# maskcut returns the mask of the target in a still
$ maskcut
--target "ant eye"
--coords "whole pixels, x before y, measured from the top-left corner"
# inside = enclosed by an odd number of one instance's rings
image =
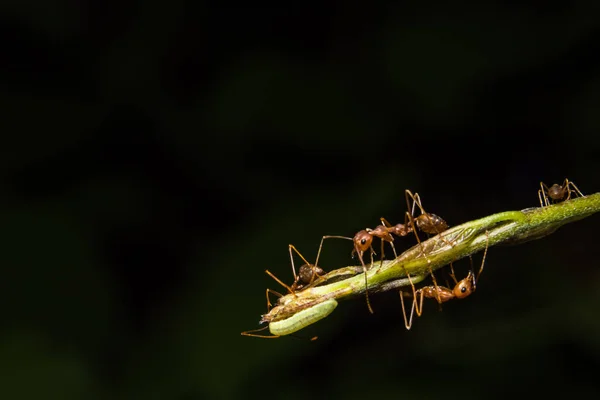
[[[463,286],[462,288],[461,286],[461,292],[464,293],[467,291],[467,288]]]
[[[364,245],[366,243],[366,239],[363,238],[361,241],[361,244]]]

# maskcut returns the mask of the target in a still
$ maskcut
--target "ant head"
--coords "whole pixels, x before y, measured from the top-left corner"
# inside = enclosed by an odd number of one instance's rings
[[[454,287],[453,292],[455,297],[461,299],[471,295],[475,288],[475,281],[474,274],[470,270],[468,274],[463,280],[459,281],[457,285]]]
[[[373,237],[371,233],[365,230],[361,230],[354,236],[353,240],[355,249],[359,254],[359,255],[371,247]]]

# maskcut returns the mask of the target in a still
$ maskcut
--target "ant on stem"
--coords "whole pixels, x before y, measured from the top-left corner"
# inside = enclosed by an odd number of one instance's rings
[[[549,188],[544,182],[540,182],[540,188],[538,191],[538,195],[541,207],[548,206],[550,205],[550,199],[556,202],[566,201],[570,199],[573,192],[576,192],[579,196],[584,197],[584,196],[574,183],[565,178],[565,179],[562,185],[554,184]]]
[[[323,243],[323,238],[320,244],[315,263],[314,265],[309,263],[296,247],[291,244],[288,245],[290,260],[294,278],[294,281],[291,286],[287,285],[268,270],[264,271],[282,286],[286,288],[290,294],[294,294],[306,286],[312,284],[314,280],[325,273],[323,269],[317,266]],[[298,274],[296,271],[292,250],[305,262],[299,269]],[[283,297],[283,295],[271,289],[266,289],[267,309],[269,310],[272,305],[270,301],[269,294],[272,293],[279,297]]]
[[[370,250],[371,262],[371,266],[369,269],[373,267],[373,255],[375,252],[372,247],[374,237],[381,239],[381,260],[379,268],[383,266],[384,250],[384,242],[389,243],[392,248],[395,259],[398,256],[393,243],[394,238],[392,234],[402,238],[411,232],[412,228],[405,224],[397,224],[392,226],[385,218],[381,218],[382,225],[379,225],[374,229],[367,228],[356,233],[352,240],[355,245],[351,255],[357,254],[365,273],[365,292],[367,303],[370,313],[373,313],[368,296],[368,287],[366,274],[367,268],[364,262],[363,256],[365,251]]]
[[[404,297],[406,294],[402,291],[399,292],[406,329],[410,331],[412,324],[414,311],[420,318],[423,310],[423,298],[436,298],[440,304],[455,298],[459,299],[463,299],[471,295],[476,289],[476,283],[480,276],[483,270],[488,249],[489,239],[489,234],[486,230],[486,244],[480,268],[476,277],[473,271],[472,258],[470,255],[471,265],[471,269],[465,278],[459,281],[456,278],[452,264],[450,262],[450,275],[456,284],[452,289],[442,286],[424,286],[415,291],[413,286],[413,301],[411,307],[410,317],[407,318],[404,301]]]

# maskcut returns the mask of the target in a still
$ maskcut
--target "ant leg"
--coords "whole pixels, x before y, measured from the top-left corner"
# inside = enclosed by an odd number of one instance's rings
[[[301,253],[291,244],[289,244],[288,247],[290,258],[291,265],[293,272],[294,279],[294,283],[296,283],[299,279],[296,272],[292,251],[293,250],[304,260],[305,260]]]
[[[417,193],[413,194],[409,189],[405,190],[405,196],[407,204],[407,211],[410,210],[412,216],[415,212],[415,206],[418,202],[419,208],[420,208],[422,213],[424,212],[421,204],[420,197]],[[410,200],[414,201],[413,202],[411,207]]]
[[[270,311],[270,307],[272,307],[272,303],[271,305],[269,294],[272,293],[278,296],[279,297],[283,297],[283,295],[271,289],[268,289],[267,287],[266,292],[267,306],[267,310]]]
[[[421,289],[419,289],[417,294],[419,298],[419,300],[417,303],[416,299],[418,297],[415,297],[415,301],[413,302],[413,306],[416,313],[419,318],[422,314],[423,308],[423,304],[424,292],[422,287]],[[411,309],[411,313],[412,315],[412,311]]]
[[[384,250],[384,242],[385,241],[381,240],[381,259],[379,267],[376,272],[377,274],[381,268],[383,264]],[[389,241],[391,242],[388,242],[392,248],[393,254],[394,254],[394,258],[396,258],[398,257],[393,242]]]
[[[314,266],[317,267],[324,240],[333,238],[350,240],[352,241],[353,239],[349,237],[341,236],[337,236],[327,235],[322,237],[318,251]]]
[[[401,266],[405,274],[408,279],[409,283],[410,283],[413,294],[413,298],[416,298],[416,294],[417,295],[415,286],[411,278],[409,273],[406,269],[404,265],[402,264]],[[394,253],[396,257],[394,258],[397,258],[396,251],[395,253],[395,248],[393,247],[393,243],[390,242],[394,251]],[[387,221],[385,221],[386,220],[382,218],[382,221],[384,221],[387,223]],[[407,329],[410,329],[410,327],[407,327]],[[411,313],[412,315],[412,310]]]
[[[446,277],[445,280],[446,287],[450,287],[452,286]]]
[[[403,291],[399,291],[404,321],[405,323],[405,329],[410,330],[412,326],[413,317],[415,309],[415,307],[416,297],[413,297],[413,299],[411,303],[411,309],[410,316],[411,317],[407,318],[404,301]]]
[[[540,207],[544,207],[544,204],[542,200],[542,192],[543,192],[542,190],[538,190],[538,196],[540,203]]]
[[[452,261],[449,265],[450,267],[450,271],[449,275],[450,275],[454,282],[455,285],[456,283],[457,285],[458,281],[456,277],[455,272],[453,268],[453,264]],[[469,256],[471,264],[471,268],[472,266],[472,257],[470,254]]]
[[[415,193],[413,196],[411,192],[411,196],[413,200],[413,205],[411,213],[414,219],[415,204],[418,205],[421,212],[421,216],[419,218],[423,217],[426,218],[429,225],[435,227],[435,233],[439,235],[442,240],[448,245],[452,246],[455,244],[446,241],[442,235],[443,231],[448,228],[444,222],[445,228],[439,229],[439,227],[434,221],[430,214],[425,211],[422,205],[422,202],[418,193]]]
[[[417,295],[417,291],[411,278],[410,275],[404,266],[405,265],[402,265],[402,269],[403,269],[408,279],[411,286],[412,291],[413,295],[413,299],[416,299],[412,302],[416,301]],[[412,319],[413,309],[415,308],[414,303],[413,306],[411,308],[411,325],[412,323]],[[406,328],[410,330],[410,326]]]
[[[295,296],[295,291],[289,286],[284,283],[274,275],[274,274],[267,270],[264,271],[275,280],[282,286],[286,288],[288,290],[290,294],[294,294]]]
[[[380,263],[379,267],[377,271],[379,271],[381,268],[383,264],[384,256],[384,240],[382,239],[380,240],[381,244],[381,252]],[[390,243],[391,245],[391,242]],[[393,247],[393,244],[392,245]]]
[[[489,246],[489,231],[486,230],[486,246],[483,254],[482,261],[481,265],[476,277],[474,273],[473,278],[473,290],[475,290],[476,286],[476,282],[479,278],[483,270],[487,253]]]
[[[253,332],[258,332],[264,330],[268,328],[268,326],[259,329],[242,332],[241,335],[246,336],[253,337],[271,339],[278,338],[282,337],[279,335],[263,335],[253,334]],[[292,335],[288,335],[297,339],[307,339],[307,338],[291,334]],[[309,339],[310,341],[314,341],[318,339],[318,338],[319,337],[315,336]]]
[[[357,251],[360,260],[363,268],[363,272],[365,277],[365,295],[367,306],[369,310],[369,311],[372,315],[374,312],[371,306],[368,293],[368,286],[367,269],[365,264],[363,258],[364,251]],[[373,264],[373,253],[371,248],[371,264]]]
[[[572,192],[569,186],[569,181],[566,177],[564,181],[563,180],[562,188],[567,191],[567,196],[564,200],[564,201],[568,201],[571,197],[571,192]]]
[[[538,195],[540,198],[540,192],[541,190],[541,194],[544,200],[544,205],[541,205],[542,207],[545,206],[550,206],[548,196],[547,197],[546,193],[549,189],[547,185],[545,183],[541,182],[540,183],[540,190],[538,190]],[[541,200],[540,199],[540,204],[541,204]]]
[[[265,326],[265,327],[258,329],[242,332],[241,335],[253,337],[264,338],[272,339],[273,338],[278,338],[281,336],[275,335],[261,335],[253,334],[253,332],[257,332],[262,331],[268,328],[268,326]]]
[[[358,254],[362,266],[365,282],[365,295],[368,308],[371,314],[373,313],[368,294],[368,280],[367,273],[368,269],[365,264],[364,259],[364,254],[366,250],[370,250],[371,263],[370,267],[373,268],[373,254],[374,252],[372,244],[373,236],[368,230],[362,230],[357,232],[352,240],[354,244],[352,254]]]
[[[393,243],[393,236],[390,235],[392,241],[389,241],[391,247],[395,258],[399,257],[398,256]],[[382,226],[388,228],[391,226],[388,221],[384,218],[383,217],[379,219],[382,223]],[[382,254],[380,266],[376,273],[381,269],[383,261],[383,251],[384,253],[383,244],[383,239],[382,241],[382,251],[381,249]]]
[[[569,186],[570,185],[577,194],[582,197],[586,197],[583,194],[572,181],[570,181],[567,179],[565,179],[567,187],[568,188]],[[569,198],[570,196],[571,191],[569,188],[568,190],[569,194]]]
[[[405,214],[405,224],[409,224],[409,225],[414,233],[417,240],[422,250],[422,254],[425,255],[421,241],[419,236],[417,232],[416,218],[414,217],[415,209],[415,205],[418,205],[422,215],[426,215],[421,203],[420,197],[418,193],[412,194],[409,189],[405,190],[405,194],[407,205],[407,210]],[[412,198],[412,210],[411,208],[410,201]],[[411,210],[409,214],[409,209]]]
[[[433,282],[436,294],[436,300],[437,300],[441,311],[441,306],[442,302],[440,294],[440,287],[437,283],[437,281],[435,277],[435,275],[432,269],[430,267],[430,275],[432,279],[432,283]]]
[[[416,223],[414,217],[407,211],[405,214],[405,219],[406,223],[410,225],[412,232],[414,233],[418,243],[421,246],[422,254],[425,255],[422,243],[416,229]]]

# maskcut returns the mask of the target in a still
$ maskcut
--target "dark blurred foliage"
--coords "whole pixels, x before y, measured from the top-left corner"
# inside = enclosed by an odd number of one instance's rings
[[[372,296],[375,315],[369,315],[363,299],[342,302],[334,313],[298,336],[320,336],[316,342],[291,338],[264,340],[239,336],[240,332],[254,328],[265,309],[264,288],[283,290],[263,272],[267,268],[288,283],[292,281],[287,245],[291,242],[312,261],[322,234],[348,235],[377,224],[381,215],[394,222],[403,220],[405,188],[421,193],[424,206],[454,225],[497,212],[536,206],[539,182],[555,183],[570,177],[584,193],[598,192],[600,163],[600,7],[593,1],[551,3],[488,2],[476,5],[459,2],[366,3],[350,2],[265,6],[249,2],[245,7],[219,2],[35,2],[8,0],[0,5],[2,140],[0,291],[0,398],[114,399],[345,398],[505,398],[516,393],[577,397],[598,395],[597,372],[600,362],[598,215],[566,226],[549,237],[515,247],[492,247],[476,293],[466,300],[446,303],[441,310],[431,301],[411,331],[404,330],[397,293]],[[321,265],[330,270],[353,263],[347,240],[326,240]],[[401,250],[415,243],[411,236],[396,244]],[[468,260],[456,264],[466,274]]]

